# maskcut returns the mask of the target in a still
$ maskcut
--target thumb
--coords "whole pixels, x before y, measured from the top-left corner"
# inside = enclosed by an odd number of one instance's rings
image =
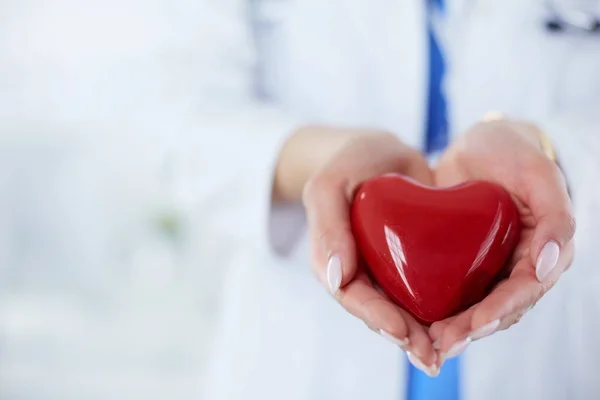
[[[354,278],[357,270],[357,258],[356,249],[350,222],[349,205],[344,186],[333,182],[324,177],[319,177],[308,182],[304,188],[303,201],[306,211],[313,249],[313,268],[316,274],[334,295]]]
[[[538,281],[543,282],[549,277],[551,273],[559,264],[559,257],[562,251],[573,238],[575,231],[575,221],[572,210],[572,205],[565,180],[559,168],[552,161],[548,160],[543,167],[537,170],[528,180],[526,196],[528,200],[527,204],[532,212],[536,224],[530,249],[530,253]]]

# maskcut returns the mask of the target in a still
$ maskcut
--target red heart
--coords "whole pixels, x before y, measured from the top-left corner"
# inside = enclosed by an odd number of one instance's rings
[[[421,323],[427,325],[454,315],[483,299],[498,280],[519,239],[520,227],[518,211],[509,194],[501,186],[483,181],[473,181],[449,188],[434,188],[425,186],[394,174],[389,174],[368,181],[362,184],[355,196],[351,211],[352,227],[359,251],[363,258],[373,279],[390,299],[413,315]]]

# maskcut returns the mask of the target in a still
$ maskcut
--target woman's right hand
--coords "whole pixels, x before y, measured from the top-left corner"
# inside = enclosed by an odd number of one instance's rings
[[[433,175],[424,157],[417,151],[404,144],[392,135],[385,133],[319,128],[311,128],[297,132],[288,142],[282,152],[276,175],[276,190],[280,197],[290,199],[298,195],[298,188],[302,185],[301,196],[307,215],[312,249],[311,260],[314,273],[331,294],[348,312],[364,321],[367,326],[406,351],[411,362],[430,376],[437,375],[436,357],[427,329],[378,290],[358,261],[357,250],[350,224],[350,205],[354,194],[359,185],[366,180],[391,172],[403,174],[428,185],[433,185]],[[313,158],[310,166],[302,166],[304,157]]]

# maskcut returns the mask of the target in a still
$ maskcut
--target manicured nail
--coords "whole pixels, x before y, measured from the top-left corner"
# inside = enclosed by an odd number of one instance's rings
[[[404,350],[409,343],[409,341],[408,337],[403,340],[401,340],[383,330],[378,331],[382,337],[383,337],[392,343],[398,346],[402,349]]]
[[[462,353],[468,346],[471,342],[472,341],[470,337],[467,337],[467,338],[460,341],[456,343],[445,353],[441,354],[441,357],[442,361],[455,357]]]
[[[439,369],[437,365],[435,363],[431,366],[427,366],[419,359],[411,353],[410,352],[406,352],[408,359],[414,367],[420,370],[430,377],[435,377],[439,375]]]
[[[545,244],[538,257],[536,264],[536,276],[538,281],[542,282],[546,280],[550,274],[552,270],[556,267],[559,256],[560,249],[557,243],[553,241],[551,241]]]
[[[500,324],[500,320],[498,319],[488,323],[473,331],[468,337],[473,341],[481,339],[490,335],[496,331]]]
[[[327,279],[329,287],[331,294],[335,295],[340,288],[341,283],[342,279],[342,270],[341,259],[337,256],[331,256],[328,262],[327,269]]]
[[[441,343],[440,339],[437,339],[437,340],[433,342],[432,346],[434,350],[439,350],[441,347]]]

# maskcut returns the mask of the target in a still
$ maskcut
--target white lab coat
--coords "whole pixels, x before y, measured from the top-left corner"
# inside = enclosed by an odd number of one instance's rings
[[[455,135],[470,126],[486,112],[494,109],[539,123],[555,139],[574,190],[579,224],[576,265],[530,314],[512,329],[472,345],[464,357],[462,379],[465,400],[496,399],[592,399],[600,397],[595,361],[600,354],[596,341],[600,330],[596,319],[600,298],[596,293],[600,275],[596,268],[600,255],[592,242],[598,234],[600,195],[597,185],[600,111],[600,38],[570,34],[551,37],[543,28],[543,1],[449,1],[447,19],[436,23],[447,53],[450,72],[445,86],[450,100],[450,124]],[[256,244],[233,258],[223,294],[224,317],[218,335],[210,381],[212,399],[401,399],[405,395],[406,363],[401,351],[371,332],[332,301],[309,272],[305,231],[291,210],[271,210],[271,236],[284,244],[283,251],[267,253],[263,234],[248,238]],[[425,2],[340,0],[266,1],[259,2],[257,19],[263,90],[267,98],[291,111],[303,121],[378,127],[391,130],[414,146],[422,143],[427,81]],[[239,198],[239,204],[249,215],[268,208],[268,191],[263,192],[262,204]],[[257,153],[257,162],[272,162],[272,153]],[[254,137],[263,139],[267,149],[269,139],[259,131]],[[294,223],[300,232],[297,236],[289,232]]]
[[[298,208],[272,209],[269,199],[273,168],[281,144],[294,128],[309,121],[389,129],[416,147],[422,143],[427,77],[424,2],[401,0],[174,0],[156,3],[137,0],[17,0],[0,2],[0,127],[2,150],[1,161],[15,167],[18,185],[5,178],[0,183],[23,196],[2,199],[2,218],[0,262],[0,398],[7,399],[313,399],[401,399],[405,390],[406,364],[403,353],[374,334],[334,303],[309,272],[303,214]],[[575,192],[579,219],[577,264],[517,327],[472,345],[464,357],[464,399],[593,399],[600,393],[594,370],[600,326],[594,317],[600,302],[595,287],[600,277],[594,266],[600,257],[594,246],[600,219],[600,193],[595,186],[600,144],[596,134],[600,96],[600,39],[573,35],[550,38],[539,27],[540,1],[450,1],[448,18],[439,28],[450,59],[449,91],[452,131],[460,132],[491,108],[540,122],[557,142]],[[222,314],[206,378],[198,367],[203,328],[197,321],[198,290],[209,269],[225,269],[220,307]],[[189,235],[182,268],[166,273],[161,266],[178,262],[148,231],[150,209],[188,214]],[[22,162],[10,163],[24,147],[43,168],[35,171]],[[16,240],[21,237],[46,240],[46,247]],[[15,220],[28,222],[28,229],[5,229]],[[164,159],[175,161],[164,180]],[[209,393],[201,395],[198,382],[206,381]],[[57,179],[55,171],[71,173],[70,179]],[[27,250],[26,258],[13,250],[20,246]]]

